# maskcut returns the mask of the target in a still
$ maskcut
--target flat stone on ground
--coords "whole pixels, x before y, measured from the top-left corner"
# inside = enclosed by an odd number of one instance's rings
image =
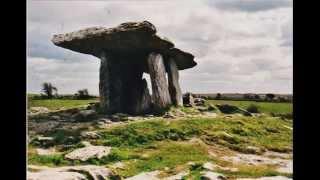
[[[273,165],[278,166],[277,172],[287,173],[292,173],[293,171],[293,163],[292,159],[291,159],[271,158],[259,155],[249,154],[245,154],[239,153],[234,156],[225,156],[221,158],[225,160],[237,164],[257,165]]]
[[[36,151],[38,155],[52,155],[57,153],[55,149],[55,148],[44,149],[42,148],[37,148]]]
[[[127,178],[124,180],[159,180],[161,179],[156,176],[158,176],[160,172],[158,171],[153,171],[151,172],[144,172],[132,177]]]
[[[53,168],[38,166],[32,166],[32,171],[28,170],[27,175],[27,180],[85,180],[89,178],[95,180],[105,180],[110,179],[110,177],[114,175],[112,171],[109,169],[100,166],[90,165],[86,165],[82,166],[69,166]]]
[[[88,146],[86,147],[80,148],[73,151],[65,155],[65,158],[73,160],[78,160],[85,161],[91,158],[96,158],[100,159],[104,156],[106,156],[110,153],[111,149],[111,147],[103,146]]]
[[[239,178],[236,180],[292,180],[292,178],[290,178],[283,176],[269,176],[271,177],[267,177],[253,178]]]
[[[203,172],[203,175],[201,177],[202,180],[226,180],[225,176],[219,173],[208,171],[207,172]]]
[[[183,177],[189,174],[188,173],[188,172],[183,171],[175,175],[163,178],[161,179],[166,180],[182,180]]]

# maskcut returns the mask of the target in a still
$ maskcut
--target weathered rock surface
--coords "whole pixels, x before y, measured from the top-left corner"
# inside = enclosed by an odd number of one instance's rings
[[[48,113],[49,111],[49,109],[45,107],[31,107],[29,110],[29,111],[31,115],[35,114]]]
[[[290,178],[283,176],[269,176],[271,177],[267,177],[253,178],[239,178],[236,180],[292,180],[292,178]]]
[[[106,156],[110,153],[111,149],[111,147],[103,146],[85,146],[87,147],[80,148],[73,151],[65,155],[65,158],[73,160],[78,160],[85,161],[91,158],[96,158],[100,159],[104,156]]]
[[[59,122],[55,121],[40,122],[36,123],[38,122],[33,122],[29,121],[28,126],[29,133],[31,131],[37,132],[37,134],[40,134],[45,133],[52,130],[53,129],[57,128],[60,124]]]
[[[175,175],[167,177],[161,178],[164,180],[182,180],[184,176],[188,175],[188,172],[183,171]]]
[[[42,167],[34,166],[30,166],[27,175],[27,179],[30,180],[85,180],[89,179],[96,180],[107,180],[111,178],[112,177],[116,177],[113,172],[109,169],[99,166],[90,165],[87,165],[83,166],[70,166],[54,168]],[[34,171],[30,171],[31,168]]]
[[[266,151],[263,155],[271,158],[277,158],[288,159],[292,159],[292,153],[282,153],[270,151]]]
[[[197,65],[197,64],[194,60],[194,56],[191,54],[187,52],[185,52],[177,48],[171,48],[167,53],[166,51],[166,56],[173,58],[176,64],[178,69],[181,70],[182,70],[186,69],[191,68]]]
[[[97,113],[93,110],[83,110],[78,113],[72,116],[76,121],[88,121],[93,119],[97,117]]]
[[[202,180],[226,180],[226,177],[223,175],[222,174],[209,171],[206,172],[205,171],[201,177]]]
[[[52,41],[55,45],[78,52],[93,55],[100,58],[100,53],[104,51],[108,52],[123,53],[129,53],[144,52],[148,54],[153,51],[160,52],[169,56],[174,57],[179,70],[190,68],[195,66],[196,64],[193,59],[193,55],[175,48],[173,43],[156,35],[156,29],[154,25],[147,21],[141,22],[131,22],[123,23],[114,28],[94,27],[87,28],[69,33],[54,35]]]
[[[85,132],[81,132],[81,134],[80,134],[83,138],[92,139],[97,139],[101,136],[96,132],[92,131],[89,131]]]
[[[149,56],[148,61],[148,67],[150,75],[150,77],[152,85],[152,99],[154,104],[154,108],[157,109],[162,109],[167,107],[171,104],[171,100],[168,88],[168,86],[165,73],[165,68],[162,56],[161,54],[153,53],[152,52]]]
[[[52,155],[57,153],[55,149],[55,148],[44,149],[42,148],[36,148],[36,151],[38,155]]]
[[[191,93],[187,93],[183,95],[183,102],[184,106],[189,107],[194,106],[194,99]]]
[[[94,103],[89,103],[86,108],[88,110],[93,110],[97,111],[100,105],[100,103],[96,102],[92,102]]]
[[[47,171],[33,172],[28,172],[27,175],[27,180],[85,180],[87,179],[85,175],[80,173],[75,172],[63,171],[55,171],[45,170]]]
[[[177,66],[175,62],[171,57],[168,61],[168,81],[169,91],[171,98],[173,104],[177,106],[183,106],[182,92],[179,83],[179,74]]]
[[[38,146],[43,147],[49,147],[53,145],[54,145],[54,139],[55,138],[51,137],[37,136],[39,137],[34,137],[36,138],[32,139],[31,143]]]
[[[259,155],[249,154],[245,154],[239,153],[234,156],[228,156],[222,157],[224,160],[234,162],[232,163],[238,164],[257,165],[274,165],[278,166],[277,171],[279,172],[288,173],[292,173],[293,171],[293,166],[292,159],[288,159],[272,158],[267,157]]]
[[[143,63],[135,59],[145,59],[146,61],[147,56],[141,55],[132,56],[124,54],[113,54],[111,53],[107,54],[103,53],[101,56],[100,77],[99,87],[100,99],[100,106],[102,110],[108,113],[122,113],[139,114],[148,112],[150,108],[151,101],[151,97],[148,90],[146,80],[142,78],[144,66],[146,66]],[[127,60],[130,59],[131,61]]]
[[[159,180],[161,179],[156,176],[158,176],[160,172],[158,171],[154,171],[150,172],[147,172],[141,173],[132,177],[127,178],[124,180]]]
[[[197,106],[204,106],[205,104],[205,99],[201,98],[194,98],[194,104]]]
[[[105,50],[115,52],[131,52],[151,50],[161,50],[168,49],[174,46],[174,44],[155,35],[156,29],[153,24],[147,21],[141,22],[133,22],[123,23],[118,26],[114,28],[94,27],[87,28],[85,29],[64,34],[54,35],[52,41],[56,45],[68,49],[82,53],[96,55],[97,52]]]
[[[215,165],[209,162],[207,162],[203,164],[203,168],[208,170],[212,170],[211,171],[215,169]]]

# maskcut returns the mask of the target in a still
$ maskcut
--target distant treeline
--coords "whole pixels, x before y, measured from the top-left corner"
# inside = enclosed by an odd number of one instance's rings
[[[86,89],[82,89],[78,90],[75,94],[71,95],[62,95],[58,94],[58,88],[53,85],[49,82],[43,82],[42,85],[41,94],[37,95],[38,94],[28,95],[28,98],[37,99],[86,99],[97,98],[97,96],[90,95],[88,90]]]
[[[273,93],[261,94],[248,93],[244,94],[234,93],[236,94],[229,93],[221,94],[223,93],[207,94],[198,94],[192,93],[193,97],[204,98],[202,99],[213,100],[237,100],[242,101],[244,100],[249,101],[268,102],[292,102],[292,95],[274,94]]]
[[[81,96],[80,96],[76,94],[73,95],[69,94],[64,95],[58,94],[60,95],[56,95],[51,98],[51,99],[55,99],[72,100],[76,100],[89,99],[98,98],[98,96],[91,95]],[[30,96],[29,97],[35,100],[46,99],[47,99],[49,98],[45,95],[41,94],[33,94]]]

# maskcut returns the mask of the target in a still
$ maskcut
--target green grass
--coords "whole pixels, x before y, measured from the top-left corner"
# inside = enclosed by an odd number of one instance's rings
[[[258,106],[259,111],[263,113],[273,113],[277,114],[282,113],[292,113],[293,109],[292,103],[287,103],[269,102],[264,102],[246,101],[240,101],[222,100],[209,100],[209,103],[216,104],[228,104],[233,105],[246,109],[252,104]]]
[[[70,163],[66,160],[64,159],[62,155],[41,155],[33,154],[28,156],[28,163],[31,164],[39,165],[52,166],[50,167],[57,166],[70,165]]]
[[[126,168],[122,170],[117,170],[120,175],[125,177],[132,176],[141,172],[145,172],[162,169],[162,170],[166,167],[170,169],[173,173],[175,168],[179,168],[179,166],[185,166],[189,162],[205,162],[209,160],[208,153],[206,147],[202,145],[182,142],[166,141],[155,143],[155,144],[152,150],[146,150],[140,153],[147,155],[145,158],[141,158],[137,160],[133,161],[128,161]]]
[[[51,99],[35,100],[31,98],[29,98],[28,101],[28,108],[33,107],[45,107],[51,110],[56,110],[63,107],[67,109],[69,108],[73,108],[80,107],[86,105],[91,102],[97,102],[96,98],[91,99],[87,100],[69,100],[55,99]]]
[[[157,170],[161,170],[169,175],[182,170],[189,169],[191,173],[185,178],[200,179],[200,173],[203,169],[186,165],[189,161],[201,163],[210,161],[223,166],[224,162],[220,159],[208,155],[208,148],[217,147],[224,149],[226,155],[232,150],[245,153],[258,153],[252,152],[246,147],[253,146],[279,152],[292,152],[292,130],[285,127],[292,127],[292,121],[278,118],[272,118],[269,114],[281,114],[292,113],[292,103],[276,103],[244,101],[231,101],[211,100],[207,103],[216,104],[222,104],[226,103],[238,106],[245,109],[252,104],[258,106],[259,111],[267,114],[261,117],[244,117],[236,116],[229,118],[223,116],[219,116],[215,118],[203,117],[193,117],[170,120],[157,117],[153,120],[143,121],[137,121],[111,127],[107,129],[96,129],[101,136],[97,139],[84,139],[80,136],[80,132],[89,129],[71,130],[57,130],[48,132],[44,135],[54,137],[56,147],[62,154],[52,155],[36,155],[34,148],[39,146],[33,143],[28,149],[28,164],[55,166],[86,164],[93,164],[101,166],[108,166],[119,161],[125,163],[125,169],[115,169],[121,176],[128,177],[143,172]],[[100,159],[93,158],[84,162],[67,160],[62,156],[75,148],[79,148],[82,140],[90,141],[94,145],[99,145],[112,146],[111,154]],[[217,171],[231,178],[269,176],[282,175],[275,171],[274,167],[266,166],[258,166],[252,167],[239,165],[239,172]],[[83,100],[35,100],[29,97],[28,107],[39,106],[47,107],[52,110],[63,107],[68,108],[73,108],[85,105],[91,102],[95,102],[97,99]],[[200,112],[194,108],[188,108],[185,107],[178,109],[188,114],[200,114]],[[58,148],[66,144],[73,145],[69,148]],[[187,141],[192,138],[197,138],[201,142]],[[178,110],[173,108],[171,111]],[[163,170],[167,167],[169,170]]]
[[[156,141],[168,140],[172,140],[176,141],[181,140],[186,140],[192,137],[199,137],[208,144],[218,144],[223,145],[235,150],[246,152],[246,146],[255,146],[282,152],[291,150],[292,144],[292,131],[283,126],[292,127],[292,122],[273,118],[262,117],[258,118],[252,117],[238,117],[229,119],[221,118],[191,118],[178,120],[170,122],[163,120],[158,120],[127,124],[101,131],[102,138],[94,142],[96,143],[116,147],[135,147],[148,145]]]
[[[63,155],[59,155],[42,156],[32,152],[32,148],[29,148],[28,158],[29,164],[54,166],[84,164],[93,164],[101,166],[108,166],[120,161],[125,164],[125,169],[113,169],[120,175],[124,177],[132,176],[142,172],[157,170],[161,170],[169,175],[190,168],[186,163],[191,162],[202,163],[210,161],[220,165],[226,165],[224,162],[217,158],[209,156],[208,152],[208,148],[215,146],[220,146],[242,152],[248,152],[246,146],[253,146],[281,152],[291,151],[292,143],[292,131],[284,126],[292,127],[292,121],[282,120],[278,118],[262,117],[240,117],[228,118],[219,117],[215,118],[187,118],[169,121],[160,118],[156,120],[140,121],[99,130],[100,138],[96,140],[88,140],[95,145],[103,145],[112,146],[111,154],[100,159],[93,158],[84,162],[64,160]],[[234,172],[218,171],[230,177],[254,177],[280,175],[274,169],[274,167],[258,166],[256,167],[238,166],[239,172]],[[65,136],[74,134],[65,132],[57,131],[50,135],[58,141],[64,142]],[[191,174],[185,178],[198,179],[200,176],[200,170],[196,168],[191,170]],[[202,139],[202,141],[187,141],[192,138]],[[69,152],[69,150],[63,150],[62,154]],[[169,167],[169,171],[164,169]],[[228,154],[228,150],[224,153]]]

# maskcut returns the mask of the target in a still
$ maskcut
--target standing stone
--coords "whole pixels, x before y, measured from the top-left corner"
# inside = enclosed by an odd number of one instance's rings
[[[175,61],[173,60],[175,59],[170,58],[168,61],[168,77],[169,91],[171,98],[173,104],[179,106],[183,106],[183,101],[181,89],[179,83],[179,74],[177,66]]]
[[[142,79],[139,83],[136,89],[136,91],[132,91],[134,94],[130,97],[134,97],[135,99],[133,106],[132,104],[132,108],[131,112],[134,114],[142,114],[147,113],[150,111],[151,105],[151,98],[147,84],[147,83],[146,79]]]
[[[103,52],[100,57],[101,61],[99,62],[101,63],[100,66],[99,79],[100,77],[99,84],[100,103],[100,106],[103,112],[107,112],[110,106],[110,83],[113,83],[108,79],[110,79],[109,74],[109,64],[105,53]]]
[[[166,72],[163,59],[161,54],[155,53],[151,53],[148,58],[148,68],[150,76],[152,87],[152,97],[155,109],[158,110],[168,107],[171,103],[171,101],[167,83],[166,76]]]

